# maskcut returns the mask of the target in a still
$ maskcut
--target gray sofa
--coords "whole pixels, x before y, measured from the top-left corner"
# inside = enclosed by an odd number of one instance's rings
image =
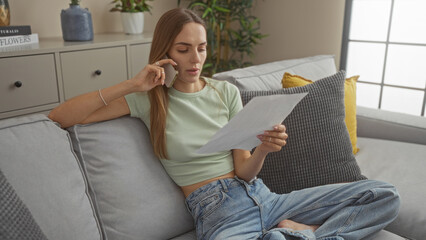
[[[80,240],[107,239],[112,240],[149,239],[195,239],[192,220],[184,205],[184,197],[180,190],[169,178],[152,152],[147,129],[141,121],[127,116],[108,121],[84,125],[77,125],[65,130],[41,114],[0,120],[0,168],[4,178],[0,183],[8,183],[15,195],[8,192],[7,198],[1,196],[0,239],[40,239],[40,230],[47,239]],[[363,174],[371,179],[383,180],[394,184],[400,192],[402,203],[398,218],[374,238],[380,240],[405,239],[425,239],[426,210],[422,202],[426,199],[426,177],[423,172],[426,167],[426,118],[364,108],[357,108],[359,151],[356,158]],[[247,89],[243,82],[249,73],[260,81],[267,81],[270,77],[262,78],[271,73],[280,79],[284,71],[305,75],[318,79],[334,73],[329,67],[335,62],[330,56],[317,57],[277,62],[219,74],[215,77],[235,83],[241,90]],[[268,83],[258,83],[257,88],[266,87]],[[237,77],[242,73],[246,76],[241,78]],[[33,238],[21,236],[38,236]]]

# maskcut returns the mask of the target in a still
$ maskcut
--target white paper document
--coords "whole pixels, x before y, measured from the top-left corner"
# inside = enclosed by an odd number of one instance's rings
[[[275,95],[255,97],[245,105],[245,107],[211,138],[210,141],[196,151],[199,154],[204,154],[233,149],[238,149],[251,150],[262,142],[256,136],[260,134],[263,134],[265,130],[272,130],[273,126],[279,124],[290,114],[293,109],[308,93],[301,93],[299,94]]]

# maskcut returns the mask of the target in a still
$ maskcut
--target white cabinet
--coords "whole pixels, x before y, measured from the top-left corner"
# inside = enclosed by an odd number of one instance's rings
[[[0,58],[0,73],[1,77],[0,84],[0,113],[9,113],[11,112],[29,108],[47,106],[48,109],[51,104],[60,102],[58,91],[55,63],[53,54],[43,54],[41,55],[25,56],[6,58]]]
[[[60,38],[54,38],[40,39],[39,46],[25,50],[8,52],[4,49],[0,49],[0,119],[38,112],[46,112],[68,99],[81,94],[110,86],[130,78],[140,71],[148,62],[152,34],[128,35],[121,33],[114,34],[96,34],[93,41],[83,42],[65,42]]]
[[[131,77],[135,76],[138,73],[149,63],[149,54],[151,46],[151,44],[149,43],[144,43],[146,44],[141,44],[131,45],[130,48],[131,68]]]
[[[60,53],[60,56],[62,68],[62,75],[65,101],[75,96],[102,88],[108,87],[127,79],[127,69],[126,52],[124,46],[107,48]]]

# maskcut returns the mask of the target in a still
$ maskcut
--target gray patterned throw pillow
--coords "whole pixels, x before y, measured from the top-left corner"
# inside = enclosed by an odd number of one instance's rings
[[[2,171],[0,169],[0,239],[17,240],[43,240],[47,239],[41,230],[38,225],[34,220],[31,213],[15,192],[13,188],[7,180]]]
[[[241,95],[244,105],[250,101],[253,97],[280,94],[290,94],[308,92],[310,93],[296,106],[292,112],[283,122],[287,129],[288,138],[287,145],[283,147],[281,151],[268,154],[261,171],[258,175],[273,192],[282,193],[287,193],[292,191],[321,185],[344,182],[349,182],[366,179],[362,174],[353,154],[349,136],[345,123],[344,90],[345,72],[341,71],[329,77],[324,78],[306,86],[283,89],[263,91],[241,91]]]

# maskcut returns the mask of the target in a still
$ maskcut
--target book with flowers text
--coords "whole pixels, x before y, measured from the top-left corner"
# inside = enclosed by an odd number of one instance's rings
[[[26,35],[18,35],[14,36],[0,37],[0,48],[12,47],[13,46],[25,45],[29,44],[38,43],[39,41],[37,32],[32,34]]]

